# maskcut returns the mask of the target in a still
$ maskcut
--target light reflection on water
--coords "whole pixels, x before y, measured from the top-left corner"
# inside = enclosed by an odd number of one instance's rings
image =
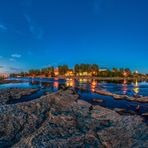
[[[139,92],[139,88],[138,81],[136,79],[133,90],[135,93],[136,96]]]
[[[99,89],[109,91],[113,93],[120,94],[128,95],[132,96],[135,95],[139,95],[148,96],[148,82],[138,82],[136,79],[134,82],[125,80],[121,81],[98,81],[90,79],[83,79],[81,78],[77,80],[72,78],[64,80],[55,78],[50,79],[46,78],[18,78],[18,80],[23,80],[26,82],[22,83],[5,84],[1,84],[0,87],[0,89],[5,88],[34,88],[38,87],[39,88],[52,87],[53,89],[53,91],[59,89],[60,85],[65,85],[69,87],[82,86],[82,87],[87,89],[93,93],[96,88]]]
[[[126,95],[128,90],[127,84],[127,80],[125,78],[122,85],[122,90],[124,95]]]
[[[140,111],[141,113],[144,112],[148,112],[148,108],[145,106],[148,106],[148,103],[142,104],[144,103],[131,102],[124,100],[122,100],[118,101],[113,99],[113,97],[100,95],[95,93],[94,92],[95,89],[107,90],[113,93],[129,95],[133,96],[134,95],[139,95],[148,96],[148,83],[146,82],[138,82],[136,79],[134,82],[130,82],[126,80],[122,81],[114,81],[116,82],[110,81],[98,81],[90,79],[78,79],[80,80],[72,79],[68,79],[64,80],[60,79],[49,79],[45,78],[41,79],[37,78],[33,79],[29,78],[18,79],[20,80],[24,80],[24,82],[23,83],[3,84],[0,85],[0,89],[11,88],[40,88],[40,91],[35,95],[33,97],[23,98],[22,101],[25,101],[31,99],[36,99],[36,98],[41,96],[42,95],[46,92],[53,92],[58,91],[61,85],[69,86],[72,87],[81,86],[87,90],[83,90],[77,89],[75,90],[81,95],[80,99],[85,100],[93,104],[98,104],[105,107],[111,108],[119,108],[134,109],[136,108],[132,106],[142,105],[143,106]],[[105,100],[101,103],[92,102],[93,99],[100,99]]]

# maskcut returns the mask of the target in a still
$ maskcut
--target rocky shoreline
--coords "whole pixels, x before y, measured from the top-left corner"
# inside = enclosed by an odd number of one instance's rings
[[[34,147],[38,148],[43,147],[86,147],[115,148],[120,147],[118,148],[144,147],[148,147],[148,126],[143,122],[143,118],[137,115],[131,116],[126,115],[122,116],[115,111],[104,108],[100,106],[94,106],[84,101],[78,99],[79,97],[73,90],[70,89],[66,90],[59,90],[57,93],[47,94],[35,100],[27,102],[15,104],[0,103],[0,147],[4,148],[7,147],[22,147],[27,148]],[[18,89],[19,95],[26,94],[24,90]],[[33,89],[29,92],[32,93]]]
[[[121,95],[112,93],[107,91],[96,89],[95,88],[93,92],[98,94],[106,96],[110,96],[114,98],[116,100],[124,100],[136,102],[143,103],[148,103],[148,97],[146,96],[133,96]],[[86,90],[86,88],[84,87],[76,87],[77,89]]]
[[[146,96],[147,97],[141,96],[135,96],[131,97],[126,95],[122,95],[116,94],[110,92],[99,90],[96,89],[94,92],[102,95],[111,96],[115,99],[118,100],[124,100],[136,102],[144,103],[148,103],[148,97]]]

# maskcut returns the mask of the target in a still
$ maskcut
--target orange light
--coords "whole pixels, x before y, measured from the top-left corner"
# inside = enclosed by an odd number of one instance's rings
[[[124,71],[123,74],[125,77],[127,76],[127,72]]]
[[[55,81],[57,82],[54,82],[54,87],[57,88],[59,87],[59,82]]]
[[[73,79],[70,79],[66,81],[66,86],[69,87],[74,87],[75,85],[75,83]]]
[[[133,90],[137,95],[139,92],[139,88],[138,81],[136,80]]]
[[[91,86],[91,91],[94,92],[97,85],[97,82],[96,81],[92,81]]]

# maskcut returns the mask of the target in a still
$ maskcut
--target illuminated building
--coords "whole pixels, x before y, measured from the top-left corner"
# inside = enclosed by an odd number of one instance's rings
[[[0,73],[0,77],[3,78],[8,78],[9,76],[9,74],[5,73]]]
[[[54,71],[55,76],[58,76],[59,75],[59,71],[58,68],[55,68]]]
[[[65,75],[66,76],[74,76],[74,74],[73,70],[68,70]]]
[[[138,74],[139,73],[136,69],[135,73]]]
[[[81,73],[77,73],[77,76],[92,76],[92,72],[79,72]]]
[[[123,73],[124,78],[125,77],[127,76],[127,72],[125,70]]]
[[[99,72],[104,72],[108,70],[107,68],[101,68],[100,67]]]

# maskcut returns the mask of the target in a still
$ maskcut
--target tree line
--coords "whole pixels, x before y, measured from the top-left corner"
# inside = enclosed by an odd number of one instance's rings
[[[83,75],[83,73],[88,74],[92,75],[90,76],[107,77],[129,77],[138,76],[142,76],[142,74],[139,74],[135,72],[133,72],[128,68],[112,68],[111,70],[107,69],[103,69],[103,70],[96,64],[76,64],[73,69],[70,69],[68,65],[59,65],[58,68],[58,75],[65,75],[68,71],[72,71],[73,73],[73,75]],[[31,69],[27,72],[21,72],[17,74],[15,73],[11,74],[12,77],[18,76],[25,77],[30,76],[34,77],[37,76],[54,77],[55,75],[55,68],[52,66],[50,67],[39,69]]]

